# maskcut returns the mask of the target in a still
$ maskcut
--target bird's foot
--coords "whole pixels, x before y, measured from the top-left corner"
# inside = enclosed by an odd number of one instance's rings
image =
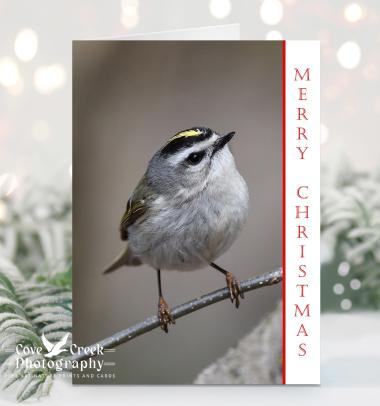
[[[230,292],[230,299],[233,304],[235,301],[235,307],[238,308],[240,304],[240,299],[238,298],[244,298],[244,294],[242,290],[239,282],[233,274],[227,271],[226,276],[226,280],[227,286]]]
[[[168,333],[168,326],[171,324],[175,324],[175,320],[171,314],[170,309],[163,297],[159,297],[158,310],[158,317],[160,322],[160,326],[162,330]]]

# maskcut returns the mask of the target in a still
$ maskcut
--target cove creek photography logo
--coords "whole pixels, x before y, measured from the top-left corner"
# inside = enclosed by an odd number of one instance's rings
[[[16,354],[18,355],[16,361],[16,368],[27,370],[30,375],[43,369],[48,369],[57,372],[69,372],[71,377],[74,373],[76,378],[93,379],[115,379],[115,373],[104,373],[104,367],[114,366],[116,362],[107,362],[103,359],[97,359],[107,353],[113,353],[116,349],[105,349],[98,344],[90,347],[85,347],[74,344],[67,346],[66,345],[70,333],[66,333],[56,344],[51,342],[42,334],[41,339],[44,347],[24,345],[20,343],[16,346]],[[77,353],[88,355],[89,359],[80,360],[72,359]]]

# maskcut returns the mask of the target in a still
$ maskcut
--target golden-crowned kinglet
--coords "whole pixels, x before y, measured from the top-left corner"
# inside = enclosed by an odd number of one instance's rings
[[[161,284],[161,270],[176,270],[183,271],[199,269],[209,265],[223,273],[230,291],[230,299],[239,307],[239,296],[243,298],[239,283],[234,276],[212,262],[225,252],[232,245],[244,223],[247,216],[249,199],[247,185],[235,166],[235,162],[228,145],[235,133],[220,135],[208,128],[196,127],[175,134],[151,159],[145,173],[128,201],[125,213],[121,219],[120,230],[122,240],[128,240],[127,247],[104,272],[108,273],[124,265],[133,266],[145,263],[157,270],[159,299],[158,312],[161,328],[167,333],[169,324],[175,323],[168,306],[163,298]]]

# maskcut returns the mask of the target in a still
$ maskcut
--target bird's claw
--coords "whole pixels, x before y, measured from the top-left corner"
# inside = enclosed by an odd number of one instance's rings
[[[175,320],[171,314],[169,306],[163,298],[164,297],[160,297],[159,299],[158,308],[158,317],[160,324],[161,329],[167,333],[168,333],[168,326],[171,324],[175,324]]]
[[[242,290],[239,282],[232,273],[228,272],[226,274],[226,280],[227,286],[230,292],[230,299],[233,304],[235,301],[235,307],[238,308],[240,304],[240,299],[238,298],[244,298],[244,294]]]

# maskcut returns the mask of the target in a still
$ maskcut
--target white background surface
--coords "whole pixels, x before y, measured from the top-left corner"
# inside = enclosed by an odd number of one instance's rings
[[[321,320],[321,386],[248,386],[244,387],[224,386],[178,386],[174,387],[166,386],[161,387],[129,386],[71,386],[71,382],[57,378],[50,397],[41,400],[38,404],[44,406],[91,405],[150,405],[160,406],[177,405],[243,405],[248,404],[274,406],[293,405],[343,405],[348,406],[360,404],[376,405],[380,395],[380,318],[378,313],[358,313],[343,315],[322,315]],[[0,405],[13,405],[12,392],[1,392]]]

